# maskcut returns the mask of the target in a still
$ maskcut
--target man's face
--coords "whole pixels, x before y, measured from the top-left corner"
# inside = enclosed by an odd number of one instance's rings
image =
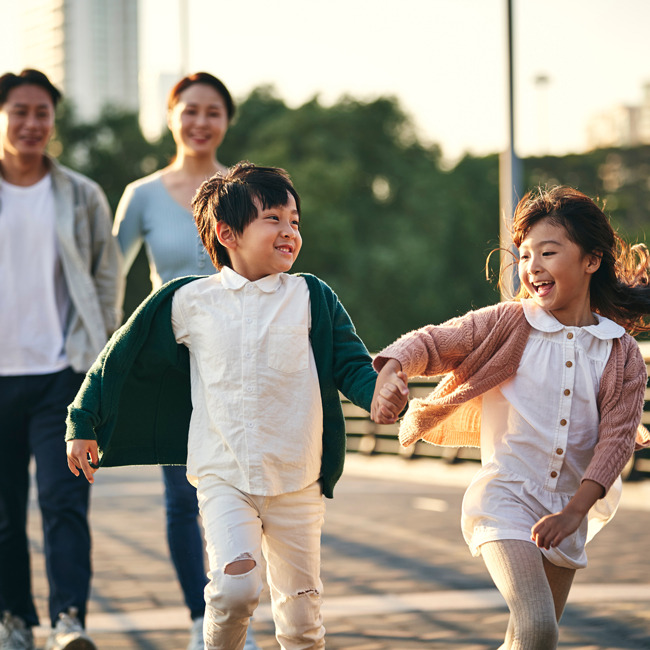
[[[17,156],[43,155],[54,128],[55,111],[51,96],[46,90],[39,86],[27,84],[13,89],[9,92],[6,102],[0,107],[0,141],[3,152]]]

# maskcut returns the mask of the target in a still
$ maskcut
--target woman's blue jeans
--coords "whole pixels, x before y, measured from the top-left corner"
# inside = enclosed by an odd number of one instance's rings
[[[208,581],[204,566],[202,536],[198,521],[199,513],[196,490],[187,480],[185,466],[163,466],[163,472],[167,518],[167,533],[170,552],[184,596],[186,604],[190,610],[192,619],[204,616],[205,605],[204,596],[204,588]]]

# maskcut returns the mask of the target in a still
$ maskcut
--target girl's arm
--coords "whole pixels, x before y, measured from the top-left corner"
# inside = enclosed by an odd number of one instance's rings
[[[620,346],[612,350],[609,363],[617,363],[622,354],[623,376],[611,378],[605,383],[605,373],[601,381],[601,393],[599,397],[600,423],[598,441],[594,449],[594,455],[583,477],[583,481],[588,479],[600,484],[606,493],[622,471],[634,451],[638,427],[642,416],[647,377],[646,366],[636,341],[626,334],[620,341]]]
[[[400,363],[402,371],[408,376],[431,376],[450,372],[457,368],[478,345],[489,335],[500,316],[506,303],[501,304],[470,312],[462,317],[452,319],[438,326],[429,325],[404,335],[377,355],[374,361],[374,366],[377,371],[381,370],[389,359],[395,359]]]
[[[538,547],[547,549],[558,546],[564,539],[575,532],[593,505],[606,494],[602,485],[587,479],[582,482],[577,492],[561,512],[546,516],[539,520],[531,529],[531,539]]]

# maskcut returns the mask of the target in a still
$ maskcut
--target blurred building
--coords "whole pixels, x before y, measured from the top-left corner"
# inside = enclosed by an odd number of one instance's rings
[[[643,99],[641,106],[619,106],[595,116],[590,120],[587,126],[587,140],[589,149],[613,147],[630,147],[645,144],[650,144],[650,83],[645,83]]]
[[[23,57],[24,65],[44,71],[74,104],[81,120],[94,120],[104,105],[109,104],[122,108],[139,110],[138,69],[138,0],[21,0]]]

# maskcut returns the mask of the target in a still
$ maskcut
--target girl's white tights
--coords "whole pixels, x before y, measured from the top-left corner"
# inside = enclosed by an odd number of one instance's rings
[[[565,606],[574,576],[575,570],[556,566],[547,560],[538,548],[531,542],[516,540],[502,540],[484,543],[481,547],[481,552],[489,572],[497,587],[505,599],[510,611],[510,617],[505,642],[499,650],[555,650],[558,642],[558,624]]]

